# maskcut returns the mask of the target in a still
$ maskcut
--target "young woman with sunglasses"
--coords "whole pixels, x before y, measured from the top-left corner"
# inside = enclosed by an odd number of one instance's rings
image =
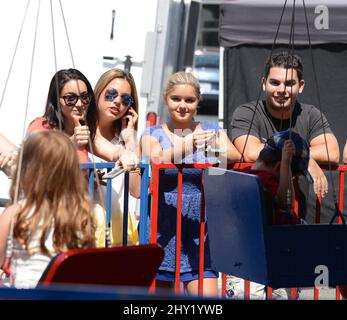
[[[138,162],[136,136],[138,113],[138,100],[137,91],[134,79],[130,73],[117,68],[114,68],[101,75],[94,89],[94,93],[97,104],[97,127],[94,142],[94,153],[102,160],[115,162],[126,170],[130,172],[129,186],[130,194],[136,198],[140,196],[140,175],[138,170],[133,170]],[[113,244],[120,244],[122,239],[122,220],[124,185],[124,176],[123,174],[112,180],[113,193],[112,194],[112,232]],[[134,213],[136,204],[136,200],[132,196],[129,200],[128,242],[133,244],[137,243],[138,239],[136,226],[137,224]],[[98,194],[94,195],[97,201]],[[104,192],[104,187],[100,189]]]
[[[240,155],[225,133],[217,124],[206,121],[195,121],[195,117],[201,95],[199,82],[191,73],[183,72],[178,72],[170,76],[165,88],[163,97],[167,107],[169,117],[168,122],[152,127],[146,128],[142,135],[141,142],[142,154],[152,163],[214,163],[220,161],[220,165],[226,166],[226,161],[231,163],[240,160]],[[180,279],[187,293],[193,295],[198,295],[200,224],[201,198],[201,169],[184,168],[183,173],[181,244]],[[177,190],[177,169],[166,169],[161,171],[160,176],[158,207],[158,224],[157,241],[165,249],[165,255],[157,276],[157,287],[166,288],[172,288],[175,280],[176,222],[178,197]],[[217,296],[217,283],[218,273],[212,269],[208,241],[208,233],[206,232],[203,281],[203,295]]]
[[[94,89],[94,93],[97,104],[97,125],[95,141],[95,153],[107,161],[119,161],[127,171],[135,166],[137,149],[136,136],[138,113],[138,99],[136,87],[134,80],[131,74],[120,69],[114,68],[104,73],[99,79]]]
[[[28,133],[44,130],[61,130],[69,136],[73,142],[77,145],[80,162],[88,162],[88,142],[89,138],[93,141],[95,136],[96,128],[96,105],[93,90],[88,80],[79,70],[70,68],[58,71],[51,80],[47,99],[45,112],[43,116],[35,119],[30,124],[28,128]]]

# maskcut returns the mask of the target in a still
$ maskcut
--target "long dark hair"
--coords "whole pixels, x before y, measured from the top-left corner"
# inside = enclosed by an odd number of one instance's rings
[[[64,131],[64,118],[63,118],[59,103],[59,99],[61,91],[66,83],[71,80],[79,80],[83,81],[86,85],[89,94],[91,99],[86,116],[86,121],[90,131],[90,136],[92,141],[94,140],[96,129],[96,122],[97,112],[95,99],[92,87],[88,80],[80,71],[72,68],[68,69],[63,69],[58,71],[53,77],[50,84],[44,116],[48,120],[45,122],[54,128],[59,128],[59,121]]]

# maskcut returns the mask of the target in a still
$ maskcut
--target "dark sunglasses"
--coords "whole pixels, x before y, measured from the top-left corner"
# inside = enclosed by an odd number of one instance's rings
[[[88,93],[79,95],[71,94],[70,94],[60,97],[63,98],[66,105],[71,107],[74,106],[75,106],[79,99],[81,100],[82,104],[86,105],[90,103],[91,99],[91,97]]]
[[[111,102],[118,97],[119,95],[118,91],[115,89],[107,89],[105,93],[104,99]],[[129,94],[122,94],[121,96],[120,94],[121,99],[121,103],[129,107],[133,106],[134,100]]]

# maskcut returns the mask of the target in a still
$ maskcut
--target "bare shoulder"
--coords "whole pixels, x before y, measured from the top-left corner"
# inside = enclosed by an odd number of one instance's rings
[[[11,217],[15,215],[19,210],[20,209],[20,205],[18,204],[14,205],[11,205],[6,208],[0,216],[0,227],[1,229],[1,225],[5,224],[10,222]]]

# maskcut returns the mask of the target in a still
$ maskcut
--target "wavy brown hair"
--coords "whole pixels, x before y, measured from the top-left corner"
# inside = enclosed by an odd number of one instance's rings
[[[71,249],[95,247],[95,227],[92,213],[93,207],[89,197],[87,186],[80,167],[75,145],[64,133],[49,130],[31,134],[23,144],[23,156],[20,175],[19,188],[19,194],[23,195],[25,200],[22,207],[16,215],[14,230],[14,238],[25,246],[26,250],[30,254],[29,246],[38,227],[42,222],[42,232],[40,240],[41,251],[45,254],[51,255],[45,244],[52,224],[54,226],[53,245],[57,253]],[[10,195],[13,202],[17,180],[17,171],[11,187]]]

